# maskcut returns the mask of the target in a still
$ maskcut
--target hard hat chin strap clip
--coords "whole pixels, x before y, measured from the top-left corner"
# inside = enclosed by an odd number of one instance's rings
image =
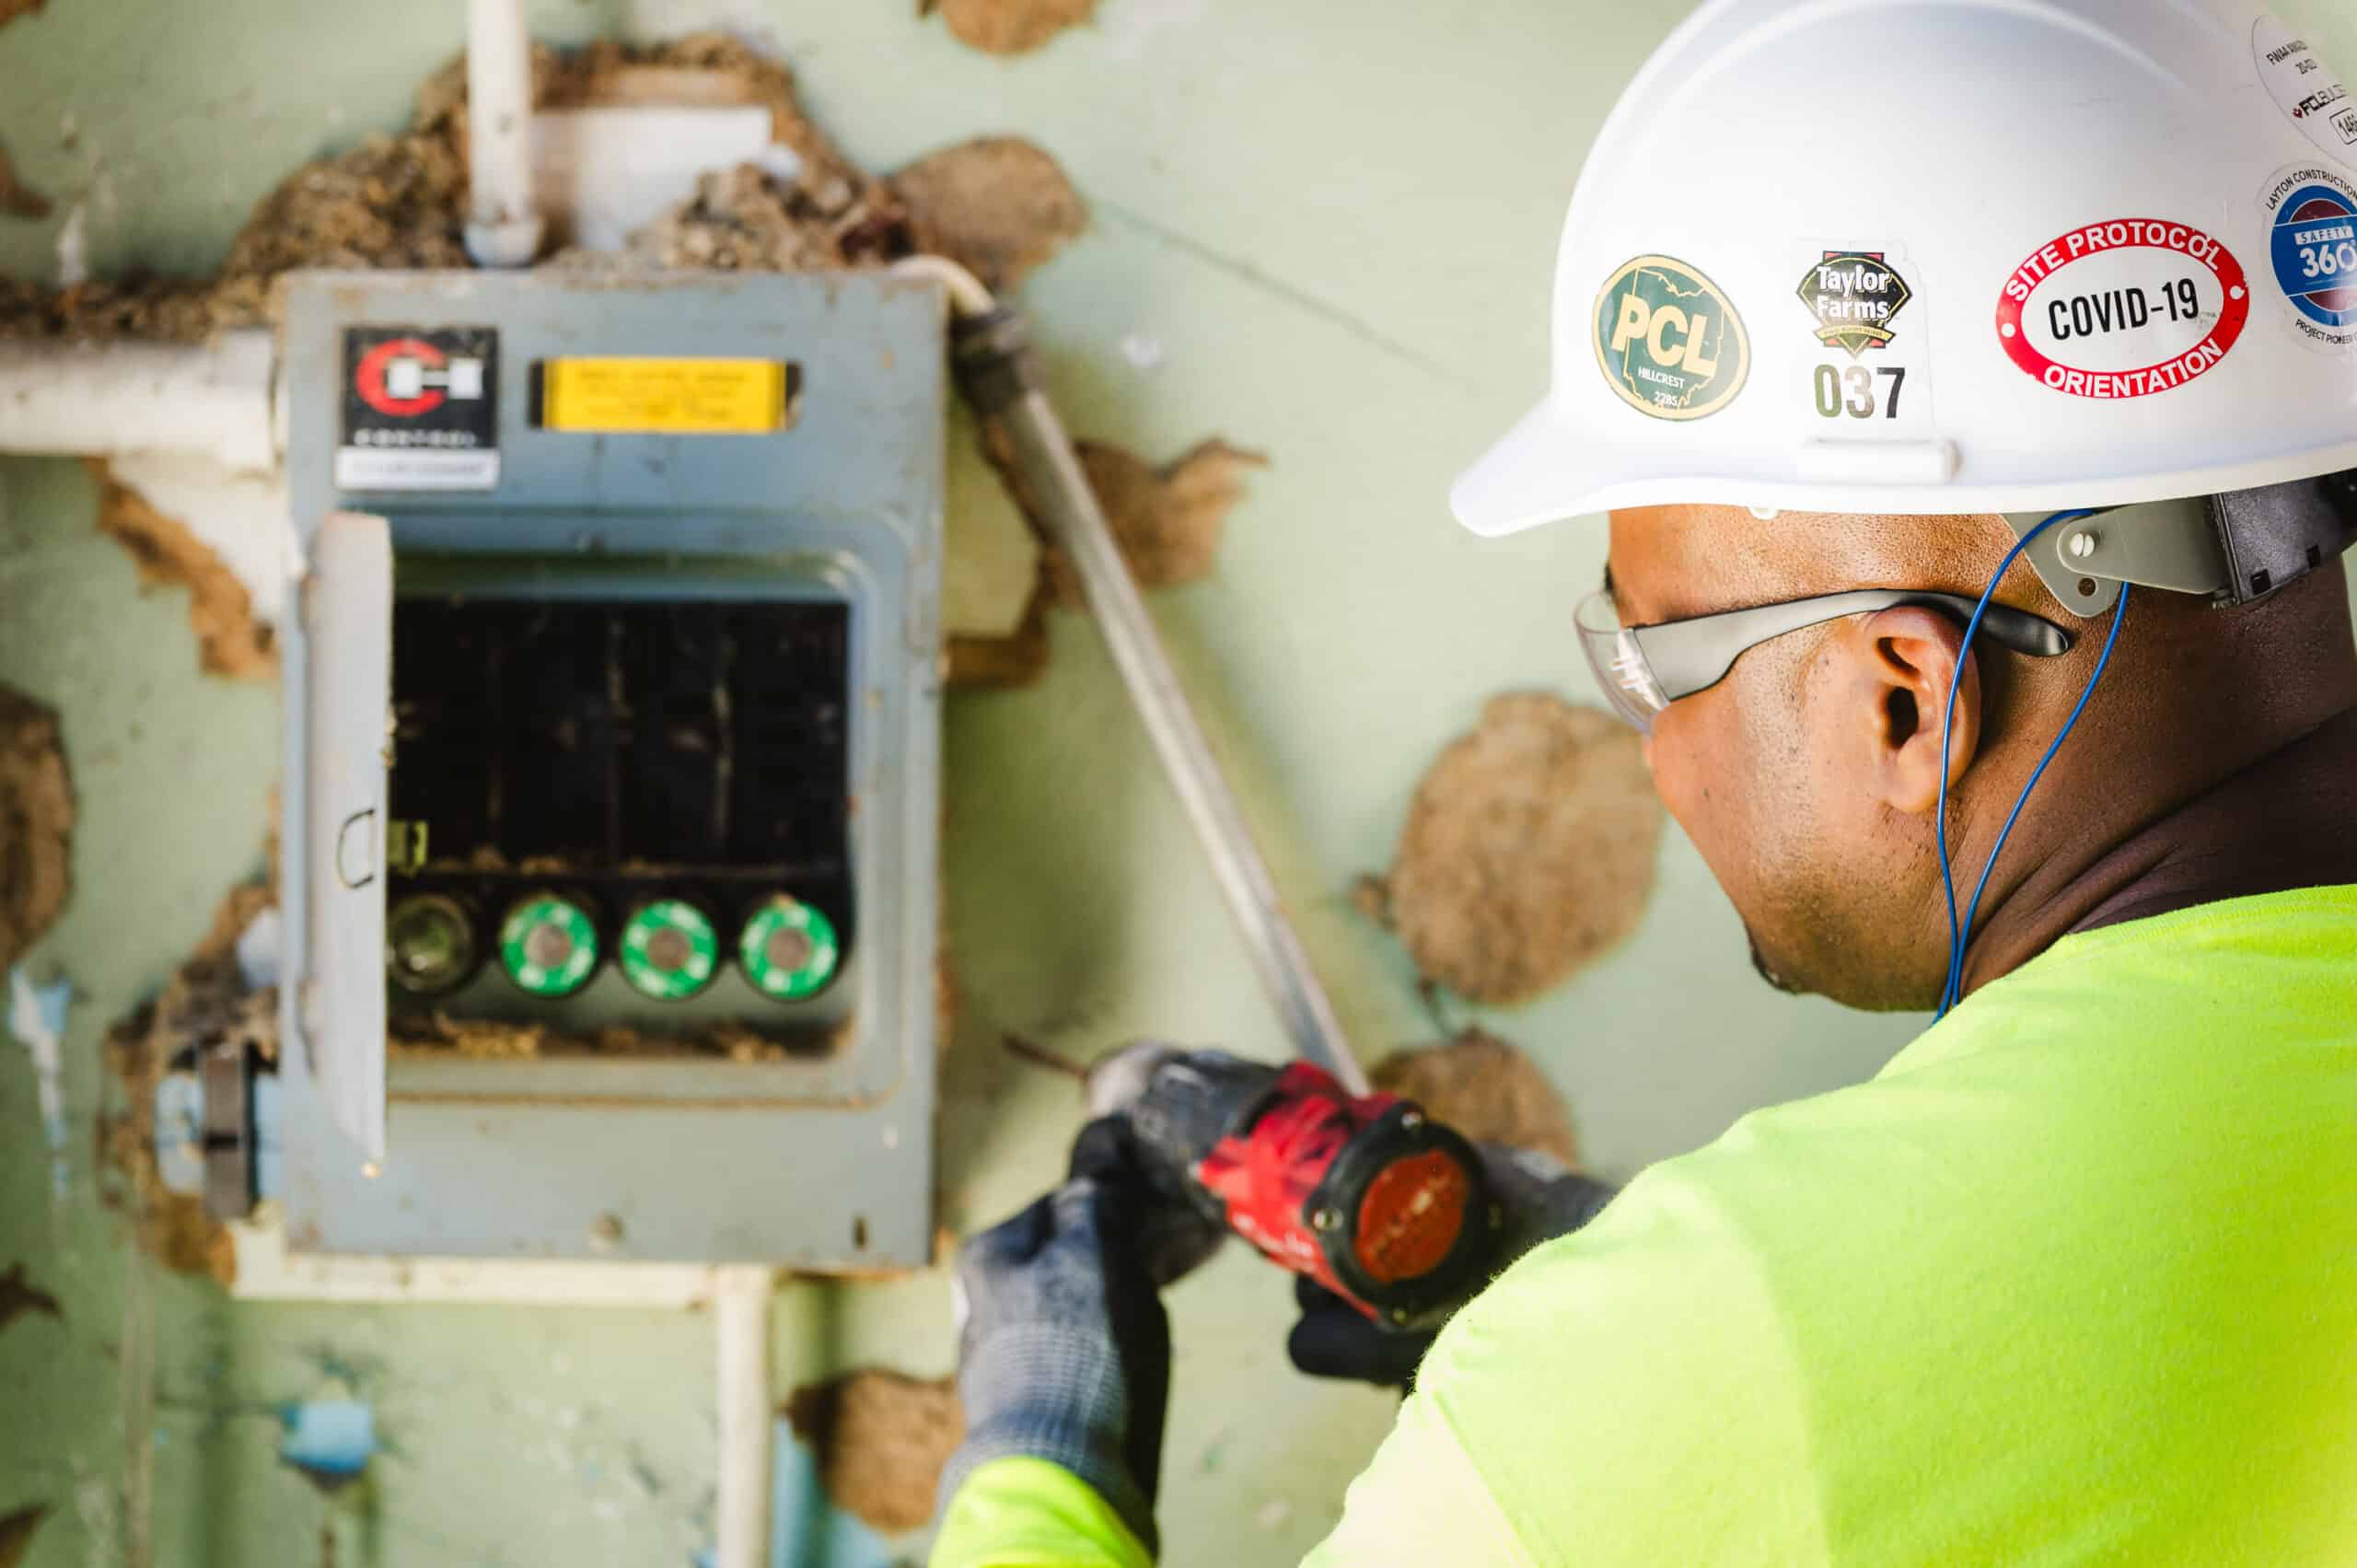
[[[2214,495],[2138,505],[2101,511],[2041,534],[2024,552],[2045,585],[2064,608],[2088,620],[2102,615],[2117,601],[2122,583],[2207,597],[2220,608],[2246,604],[2265,597],[2357,545],[2357,470]],[[2003,514],[2017,537],[2026,537],[2052,513]]]

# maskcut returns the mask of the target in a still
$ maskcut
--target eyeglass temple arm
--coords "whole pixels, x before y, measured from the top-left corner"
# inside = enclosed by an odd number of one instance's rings
[[[1630,631],[1667,702],[1716,685],[1744,651],[1771,639],[1817,623],[1905,604],[1927,605],[1946,610],[1961,623],[1968,623],[1977,601],[1962,596],[1924,590],[1863,589],[1701,617]],[[2002,646],[2030,656],[2056,656],[2073,646],[2073,634],[2041,617],[1991,600],[1983,613],[1980,632]]]

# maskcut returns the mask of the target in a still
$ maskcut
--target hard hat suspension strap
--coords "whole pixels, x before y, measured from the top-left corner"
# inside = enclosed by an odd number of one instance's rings
[[[2003,514],[2046,587],[2065,608],[2086,619],[2102,615],[2118,599],[2123,583],[2204,596],[2222,607],[2249,604],[2357,546],[2357,470],[2215,495],[2097,510],[2040,532],[2046,514]]]

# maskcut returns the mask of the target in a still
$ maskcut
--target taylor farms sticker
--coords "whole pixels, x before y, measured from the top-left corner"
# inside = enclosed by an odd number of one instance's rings
[[[1887,260],[1885,251],[1828,250],[1804,273],[1796,292],[1817,320],[1817,337],[1827,345],[1843,350],[1853,361],[1870,351],[1887,349],[1895,338],[1895,319],[1912,296],[1912,290]]]
[[[1698,420],[1727,405],[1742,389],[1749,370],[1749,345],[1742,321],[1724,292],[1697,270],[1670,257],[1648,254],[1631,261],[1612,275],[1598,296],[1594,320],[1594,344],[1604,377],[1621,399],[1649,416],[1670,420]]]
[[[2158,219],[2109,219],[2067,232],[2026,256],[2003,285],[1995,314],[2000,342],[2017,367],[2057,392],[2096,400],[2140,398],[2173,390],[2213,370],[2233,349],[2247,319],[2251,300],[2243,268],[2221,239],[2192,226]]]
[[[334,459],[334,484],[342,491],[487,490],[496,487],[500,472],[497,414],[497,331],[488,327],[442,328],[357,327],[345,329],[341,442]]]
[[[2269,260],[2273,281],[2290,308],[2290,322],[2305,343],[2332,352],[2357,345],[2357,181],[2330,168],[2309,166],[2285,169],[2271,181],[2260,203],[2269,225]]]
[[[1905,256],[1893,247],[1855,248],[1796,241],[1795,252],[1806,261],[1794,289],[1823,353],[1809,361],[1806,402],[1821,420],[1841,422],[1842,429],[1819,433],[1844,440],[1909,432],[1929,422],[1929,365],[1920,319],[1902,324],[1900,317],[1916,292],[1905,278]]]
[[[2327,67],[2305,39],[2295,34],[2272,16],[2262,16],[2254,23],[2252,45],[2255,63],[2263,84],[2279,107],[2314,144],[2347,162],[2357,166],[2357,104],[2343,83]]]

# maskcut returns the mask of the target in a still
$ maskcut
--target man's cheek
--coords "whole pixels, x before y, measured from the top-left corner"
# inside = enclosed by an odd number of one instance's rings
[[[1697,749],[1702,735],[1688,721],[1691,715],[1675,704],[1656,715],[1655,725],[1643,742],[1642,750],[1657,791],[1671,814],[1692,838],[1701,838],[1697,830],[1707,814],[1712,796],[1709,766]]]

